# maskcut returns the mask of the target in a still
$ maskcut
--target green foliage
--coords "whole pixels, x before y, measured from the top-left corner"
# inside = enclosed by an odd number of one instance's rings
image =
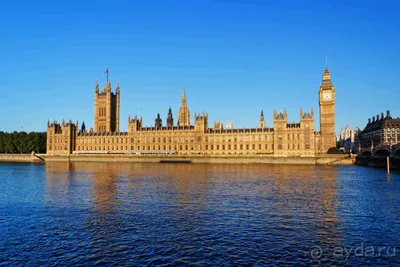
[[[0,132],[0,153],[31,153],[33,150],[36,153],[46,153],[46,132],[33,132],[29,133],[23,132],[14,132],[10,133],[4,132]]]
[[[343,154],[343,153],[339,148],[335,147],[332,147],[328,149],[327,154]]]

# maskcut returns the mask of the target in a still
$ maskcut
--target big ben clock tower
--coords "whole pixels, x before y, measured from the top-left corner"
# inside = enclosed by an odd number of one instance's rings
[[[331,81],[330,74],[327,63],[326,64],[322,81],[319,92],[320,123],[320,130],[321,134],[320,145],[320,153],[327,153],[328,149],[336,146],[335,125],[335,98],[336,98],[334,86]]]

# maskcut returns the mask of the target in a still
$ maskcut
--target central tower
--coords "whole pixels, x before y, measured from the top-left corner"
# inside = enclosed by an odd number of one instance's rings
[[[183,95],[182,95],[180,108],[178,114],[178,126],[190,126],[190,114],[187,103],[186,97],[185,88],[183,90]]]
[[[330,74],[327,63],[326,64],[322,81],[319,91],[319,97],[320,119],[320,130],[321,134],[320,145],[320,153],[327,153],[328,149],[332,147],[336,147],[335,124],[335,100],[336,98],[334,86],[331,80]]]

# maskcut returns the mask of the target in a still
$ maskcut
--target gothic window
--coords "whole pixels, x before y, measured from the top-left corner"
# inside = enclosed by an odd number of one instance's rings
[[[260,143],[259,146],[260,151],[262,147]]]

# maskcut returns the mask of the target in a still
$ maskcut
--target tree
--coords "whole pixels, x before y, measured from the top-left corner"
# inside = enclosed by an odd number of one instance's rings
[[[17,132],[15,131],[11,133],[4,132],[0,132],[0,153],[31,153],[33,150],[37,153],[46,153],[46,138],[47,132],[30,132],[29,134],[25,132]]]
[[[328,149],[327,154],[343,154],[343,153],[339,148],[335,147],[332,147]]]

